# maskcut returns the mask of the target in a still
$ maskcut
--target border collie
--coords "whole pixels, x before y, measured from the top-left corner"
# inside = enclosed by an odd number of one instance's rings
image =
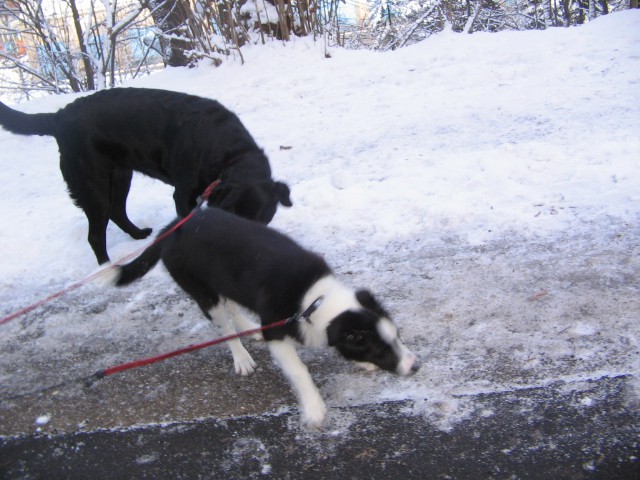
[[[321,425],[326,413],[326,407],[305,365],[298,356],[295,343],[313,347],[333,346],[345,357],[369,369],[377,367],[402,375],[411,374],[419,369],[417,357],[401,342],[396,328],[383,308],[367,290],[353,291],[341,283],[321,257],[304,249],[288,237],[270,228],[215,208],[200,209],[186,224],[155,244],[132,262],[109,271],[110,281],[118,286],[126,285],[143,276],[161,259],[173,278],[197,303],[208,319],[219,322],[226,336],[235,332],[233,324],[244,330],[257,327],[254,323],[240,315],[238,304],[258,314],[263,326],[298,315],[300,319],[262,332],[272,356],[290,382],[299,400],[303,423],[313,426]],[[237,338],[229,342],[236,372],[245,375],[254,371],[256,364]],[[231,318],[222,318],[226,305]],[[174,226],[175,222],[164,228],[165,233]]]
[[[135,88],[114,88],[80,98],[55,113],[28,114],[12,109],[0,102],[0,125],[10,132],[23,135],[46,135],[55,137],[60,150],[60,167],[72,199],[85,213],[89,222],[88,241],[100,265],[109,261],[106,246],[106,230],[109,219],[135,239],[146,238],[151,232],[150,228],[140,229],[129,220],[126,211],[126,202],[134,170],[176,187],[173,196],[178,216],[186,216],[196,204],[197,198],[211,182],[221,177],[224,181],[209,200],[209,205],[218,206],[241,216],[267,224],[274,217],[278,203],[291,207],[290,192],[286,184],[272,180],[268,159],[235,114],[213,100],[171,91]]]

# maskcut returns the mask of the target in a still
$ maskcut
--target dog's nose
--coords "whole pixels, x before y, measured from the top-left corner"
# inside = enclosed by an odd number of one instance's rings
[[[417,372],[420,368],[421,367],[421,363],[417,358],[411,367],[411,372],[413,373]]]
[[[409,375],[415,373],[419,369],[421,364],[416,355],[411,353],[405,357],[399,364],[397,369],[397,373],[401,375]]]

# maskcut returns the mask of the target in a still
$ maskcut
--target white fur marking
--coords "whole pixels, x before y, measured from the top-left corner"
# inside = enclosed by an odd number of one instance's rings
[[[290,341],[284,340],[277,340],[268,342],[269,347],[273,358],[282,370],[292,386],[298,398],[300,404],[302,420],[307,425],[316,427],[320,425],[324,419],[326,414],[326,406],[306,366],[301,360],[298,355],[294,345]]]
[[[392,346],[394,342],[399,341],[397,330],[395,326],[389,319],[385,318],[381,318],[378,323],[377,327],[379,334],[384,341]]]
[[[378,332],[382,339],[392,347],[399,360],[396,371],[399,375],[408,375],[413,372],[412,367],[417,363],[417,358],[400,340],[395,326],[388,318],[381,318],[377,326]]]
[[[88,277],[91,281],[101,286],[114,286],[118,280],[120,276],[120,268],[117,266],[109,262],[103,264],[95,271]]]
[[[302,334],[304,346],[321,347],[326,346],[328,342],[326,331],[331,321],[345,311],[353,309],[355,310],[363,308],[358,302],[353,291],[345,286],[333,276],[329,275],[319,280],[311,286],[303,297],[302,303],[300,306],[300,311],[305,311],[318,297],[324,297],[316,310],[310,315],[310,322],[304,321],[300,321],[300,330]]]

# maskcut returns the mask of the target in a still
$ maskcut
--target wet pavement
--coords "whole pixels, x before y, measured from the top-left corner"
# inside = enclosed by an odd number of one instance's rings
[[[45,434],[3,440],[0,450],[0,468],[5,479],[171,478],[176,479],[246,478],[316,479],[343,478],[436,479],[640,479],[640,415],[630,390],[634,388],[630,378],[618,377],[577,385],[560,383],[541,388],[480,395],[476,399],[481,410],[479,417],[460,422],[448,432],[436,429],[416,411],[413,402],[396,402],[333,409],[327,424],[321,431],[300,428],[296,412],[246,416],[55,435]]]

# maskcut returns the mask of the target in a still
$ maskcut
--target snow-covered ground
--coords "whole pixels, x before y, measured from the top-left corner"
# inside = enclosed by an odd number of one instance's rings
[[[401,379],[349,369],[332,360],[319,386],[329,406],[400,399],[413,401],[415,413],[445,429],[474,413],[472,395],[560,382],[577,383],[608,375],[639,374],[640,264],[640,10],[608,15],[580,28],[465,35],[444,33],[408,48],[386,53],[332,49],[327,59],[322,46],[305,39],[245,49],[245,66],[229,61],[217,69],[204,63],[194,69],[172,69],[132,82],[130,86],[170,89],[215,98],[237,114],[269,156],[275,177],[291,185],[294,207],[280,210],[271,224],[327,258],[347,284],[370,287],[391,310],[406,343],[422,357],[424,367],[416,376]],[[0,328],[0,397],[52,384],[147,354],[160,353],[217,336],[193,304],[180,293],[161,266],[124,291],[89,285]],[[90,274],[97,266],[86,239],[87,223],[83,213],[72,205],[59,171],[55,141],[48,137],[18,137],[0,130],[0,213],[0,315],[7,315]],[[173,219],[172,189],[156,180],[136,176],[127,209],[137,226],[159,228]],[[143,246],[110,225],[107,248],[114,260]],[[54,111],[77,97],[69,95],[36,100],[17,107],[26,112]],[[9,413],[20,404],[4,402]],[[30,422],[51,414],[41,410]]]

